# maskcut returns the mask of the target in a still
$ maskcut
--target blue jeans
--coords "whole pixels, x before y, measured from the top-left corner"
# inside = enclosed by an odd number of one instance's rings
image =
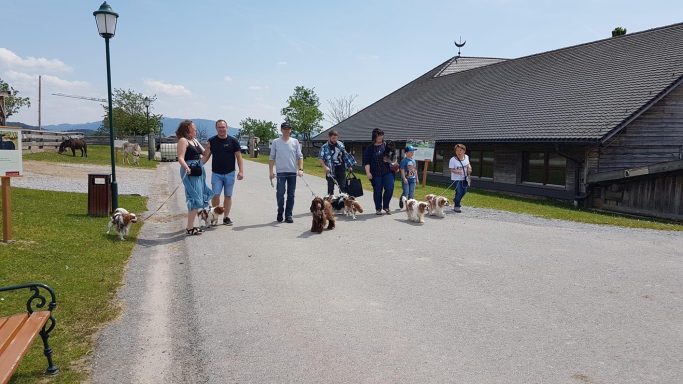
[[[293,209],[296,186],[296,180],[297,176],[296,173],[288,172],[277,173],[277,183],[276,196],[278,208],[278,215],[280,215],[284,212],[284,217],[291,217]],[[287,193],[286,206],[285,205],[285,189]]]
[[[467,188],[464,184],[464,180],[458,180],[456,181],[455,182],[455,192],[453,200],[454,200],[454,207],[461,207],[461,201],[464,196],[467,192]]]
[[[402,196],[406,196],[406,198],[413,199],[414,199],[414,195],[416,183],[416,179],[414,178],[407,178],[408,182],[409,183],[402,183]]]
[[[376,210],[389,209],[389,205],[393,194],[394,184],[394,174],[390,172],[382,176],[377,176],[373,175],[371,181],[373,188],[373,198]]]

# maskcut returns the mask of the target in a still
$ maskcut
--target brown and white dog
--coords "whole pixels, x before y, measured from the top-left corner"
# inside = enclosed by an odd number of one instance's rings
[[[125,236],[127,236],[131,225],[137,222],[137,218],[135,214],[129,212],[123,208],[117,208],[114,212],[109,222],[108,227],[107,233],[108,235],[111,231],[113,227],[118,234],[120,240],[124,240]]]
[[[344,214],[347,216],[351,216],[353,220],[356,220],[356,213],[363,213],[363,209],[359,202],[355,200],[354,196],[347,196],[344,200]]]
[[[439,217],[444,218],[445,216],[444,207],[449,206],[449,201],[446,197],[433,194],[429,194],[424,197],[430,205],[430,215],[436,215]]]
[[[424,218],[425,212],[429,212],[429,203],[412,199],[407,199],[404,195],[400,198],[402,198],[408,219],[410,221],[421,223],[424,223]]]
[[[312,223],[311,232],[322,233],[325,228],[331,230],[335,228],[336,218],[332,206],[330,202],[319,197],[316,197],[312,200],[310,210],[312,214]]]
[[[207,228],[205,227],[212,226],[217,226],[219,218],[224,212],[224,208],[220,206],[215,206],[217,207],[212,207],[199,209],[197,215],[201,224],[203,223],[202,227]]]

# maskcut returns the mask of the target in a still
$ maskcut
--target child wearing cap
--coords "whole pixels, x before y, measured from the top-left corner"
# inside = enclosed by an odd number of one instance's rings
[[[409,199],[414,199],[414,195],[417,176],[417,162],[413,159],[415,148],[409,144],[405,150],[405,155],[400,164],[400,170],[402,182],[402,195]],[[399,198],[399,204],[400,208],[403,208],[403,200]]]

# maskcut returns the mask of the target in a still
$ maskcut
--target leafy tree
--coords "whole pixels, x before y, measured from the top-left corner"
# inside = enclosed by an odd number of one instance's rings
[[[294,94],[288,98],[288,106],[281,110],[282,115],[286,117],[293,129],[295,133],[301,135],[308,146],[310,146],[312,136],[320,132],[321,128],[320,123],[324,116],[319,107],[319,99],[314,90],[306,88],[303,86],[297,86],[294,91]]]
[[[162,127],[162,121],[163,115],[150,113],[148,123],[144,101],[145,95],[129,90],[115,89],[112,96],[113,118],[115,137],[147,135],[150,131],[157,134]],[[104,134],[109,134],[109,114],[108,105],[104,106],[105,114],[102,125],[99,131]],[[157,98],[155,94],[154,96],[149,97],[152,105]]]
[[[274,139],[278,137],[277,128],[276,124],[270,121],[253,119],[254,118],[247,117],[240,122],[241,129],[238,136],[241,138],[253,136],[259,138],[260,143],[266,143],[270,140]]]
[[[333,124],[337,124],[346,119],[355,113],[357,109],[353,104],[358,95],[350,95],[347,97],[342,97],[336,98],[332,100],[328,100],[329,107],[327,115],[327,119],[333,123]]]
[[[612,32],[612,37],[615,37],[625,35],[627,31],[626,28],[620,27],[616,27]]]
[[[12,115],[16,113],[23,107],[31,107],[30,99],[27,97],[22,97],[18,96],[19,92],[12,87],[7,83],[0,78],[0,91],[7,91],[10,95],[4,99],[5,103],[5,109],[2,111],[0,111],[0,125],[5,125],[6,123],[5,119]],[[4,116],[2,116],[2,112],[4,112]]]

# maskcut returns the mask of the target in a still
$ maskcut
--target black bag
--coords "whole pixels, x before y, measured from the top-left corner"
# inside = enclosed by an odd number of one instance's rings
[[[347,173],[346,178],[346,191],[350,196],[357,197],[363,196],[363,188],[361,182],[361,180],[357,178],[352,171]]]
[[[191,165],[189,166],[190,170],[189,176],[202,176],[202,169],[200,165]]]

